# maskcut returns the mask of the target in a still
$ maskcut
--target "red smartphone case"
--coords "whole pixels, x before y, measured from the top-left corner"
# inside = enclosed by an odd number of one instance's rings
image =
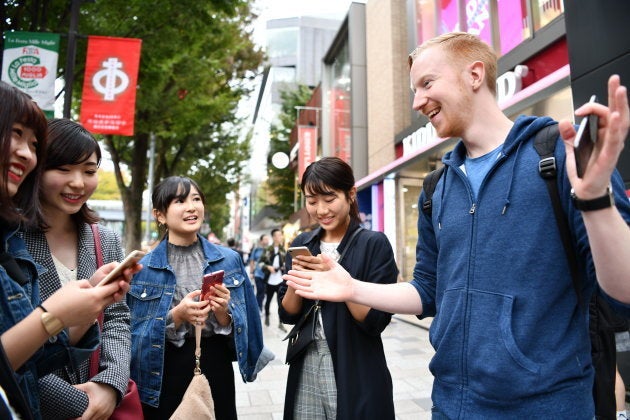
[[[213,291],[211,290],[211,286],[223,283],[224,271],[220,270],[215,272],[204,275],[203,278],[201,293],[201,300],[209,300],[210,296],[214,295]]]

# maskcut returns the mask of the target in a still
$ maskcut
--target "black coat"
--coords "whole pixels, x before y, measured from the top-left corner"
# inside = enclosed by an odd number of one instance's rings
[[[371,309],[363,323],[357,322],[352,316],[345,303],[322,302],[322,316],[324,330],[334,366],[337,389],[337,420],[362,419],[386,420],[395,419],[391,377],[387,365],[380,335],[391,320],[391,314]],[[375,283],[393,283],[397,282],[398,272],[391,245],[383,233],[363,229],[358,235],[340,263],[354,278]],[[292,420],[299,376],[302,366],[302,359],[290,365],[287,383],[284,412],[284,420]],[[293,241],[292,246],[307,246],[313,255],[320,255],[320,238],[324,231],[319,228],[313,231],[301,234]],[[358,223],[352,221],[338,248],[341,255],[352,232],[358,228]],[[290,315],[280,307],[279,314],[283,323],[294,324],[300,319],[301,315]],[[302,314],[312,306],[313,301],[305,299],[302,306]],[[287,287],[284,281],[279,290],[280,299],[284,296]],[[291,257],[287,255],[287,269],[291,268]]]

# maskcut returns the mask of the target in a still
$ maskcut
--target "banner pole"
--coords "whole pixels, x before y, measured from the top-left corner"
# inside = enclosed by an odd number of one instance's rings
[[[68,37],[68,43],[66,61],[66,65],[64,71],[64,78],[65,82],[64,93],[64,99],[63,118],[71,118],[71,106],[73,89],[75,61],[76,57],[76,39],[79,15],[80,3],[81,0],[71,0],[71,16]]]

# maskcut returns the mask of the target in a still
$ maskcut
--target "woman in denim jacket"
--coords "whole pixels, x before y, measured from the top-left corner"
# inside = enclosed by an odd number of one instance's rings
[[[41,302],[36,278],[43,268],[36,264],[17,234],[19,227],[34,224],[39,209],[38,192],[42,161],[46,148],[46,120],[43,113],[28,95],[0,81],[0,151],[0,363],[3,367],[0,377],[0,386],[6,394],[9,403],[22,419],[40,418],[37,378],[68,363],[77,364],[89,357],[98,344],[98,329],[94,324],[94,319],[108,305],[123,298],[128,286],[131,270],[127,270],[124,278],[102,287],[92,287],[118,264],[105,265],[94,274],[90,280],[79,280],[63,287]]]
[[[205,199],[195,182],[188,178],[173,176],[165,179],[155,187],[152,198],[154,214],[160,228],[165,230],[164,239],[140,261],[145,268],[134,277],[127,301],[131,314],[132,347],[131,376],[137,383],[142,402],[145,419],[168,419],[179,404],[193,375],[195,343],[195,324],[204,323],[201,342],[201,369],[210,382],[217,420],[236,419],[235,390],[232,361],[237,360],[243,381],[253,381],[259,372],[274,356],[263,345],[262,329],[256,299],[240,255],[232,250],[212,244],[198,233],[203,221]],[[217,295],[208,302],[199,300],[202,275],[224,269],[223,285],[212,287]]]

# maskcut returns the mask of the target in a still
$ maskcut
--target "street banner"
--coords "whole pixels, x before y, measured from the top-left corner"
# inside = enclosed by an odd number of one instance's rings
[[[88,42],[86,64],[80,115],[80,120],[83,126],[92,133],[125,135],[131,137],[134,133],[135,104],[137,80],[140,58],[141,40],[132,38],[119,38],[99,36],[88,36]]]
[[[50,119],[54,116],[55,90],[55,82],[59,52],[60,34],[25,32],[15,32],[5,31],[4,36],[4,47],[1,80],[17,88],[30,95],[33,99]]]
[[[317,126],[310,126],[300,125],[298,128],[298,140],[299,144],[298,155],[298,179],[301,183],[301,178],[307,166],[315,160],[317,152]]]
[[[350,163],[351,155],[351,130],[346,127],[337,127],[337,135],[335,145],[334,155],[338,157],[347,163]]]

